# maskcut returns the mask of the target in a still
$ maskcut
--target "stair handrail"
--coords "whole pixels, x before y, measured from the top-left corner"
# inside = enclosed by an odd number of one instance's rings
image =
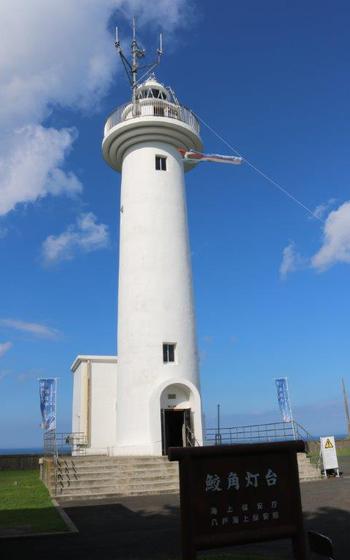
[[[58,471],[59,463],[58,458],[54,453],[53,457],[54,475],[55,493],[55,495],[57,495],[58,479]]]
[[[315,450],[316,460],[315,465],[317,469],[321,469],[321,452],[320,441],[315,439],[302,425],[295,421],[293,422],[297,428],[297,432],[300,437],[305,441],[306,445],[306,452],[308,455],[312,455],[311,449],[309,444],[311,443],[315,446]],[[300,433],[301,431],[304,435],[305,433],[304,438]]]
[[[188,446],[190,447],[201,446],[196,438],[194,433],[191,428],[187,425],[185,427],[185,439],[186,447]]]
[[[296,435],[305,442],[314,440],[314,438],[310,432],[302,425],[296,421],[294,420],[293,419],[293,423]]]

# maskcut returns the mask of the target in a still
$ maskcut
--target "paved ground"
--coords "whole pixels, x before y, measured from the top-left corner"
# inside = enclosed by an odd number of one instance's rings
[[[1,540],[0,547],[1,557],[16,560],[23,555],[54,559],[81,557],[85,560],[171,560],[180,558],[179,500],[177,496],[154,496],[150,497],[124,498],[117,503],[92,501],[81,504],[67,504],[65,510],[79,529],[79,534],[59,537],[43,537]],[[350,547],[350,476],[339,479],[331,479],[302,484],[302,499],[306,528],[320,531],[330,536],[335,544],[336,560],[348,560]],[[289,542],[283,542],[243,547],[239,551],[258,552],[271,558],[292,558]],[[342,464],[344,473],[350,472],[350,459]]]
[[[341,457],[338,459],[339,463],[340,470],[342,471],[344,476],[350,476],[350,458],[349,456],[347,457]]]

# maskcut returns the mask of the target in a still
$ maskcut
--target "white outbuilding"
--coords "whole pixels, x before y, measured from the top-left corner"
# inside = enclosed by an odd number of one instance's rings
[[[202,443],[202,417],[192,284],[191,260],[188,233],[184,173],[193,167],[193,163],[186,162],[178,149],[202,151],[198,120],[190,110],[180,105],[173,91],[158,82],[153,74],[148,79],[134,88],[132,101],[115,110],[106,121],[102,146],[104,159],[112,168],[121,173],[118,317],[118,356],[77,356],[72,366],[74,382],[73,397],[73,433],[85,433],[88,443],[87,453],[118,455],[165,455],[169,446],[183,446]]]

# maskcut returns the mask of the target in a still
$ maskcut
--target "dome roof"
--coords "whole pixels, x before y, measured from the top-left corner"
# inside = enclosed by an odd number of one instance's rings
[[[158,87],[162,89],[166,90],[165,86],[159,82],[158,81],[154,73],[153,73],[139,86],[142,87]]]
[[[176,102],[173,94],[171,90],[162,84],[157,80],[155,75],[152,73],[144,82],[137,87],[136,95],[138,99],[145,98],[161,99],[170,101],[171,102]]]

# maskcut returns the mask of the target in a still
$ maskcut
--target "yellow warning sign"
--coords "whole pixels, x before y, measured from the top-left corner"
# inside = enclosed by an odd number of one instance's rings
[[[332,443],[328,437],[326,441],[324,448],[325,446],[325,449],[329,449],[334,447]]]

